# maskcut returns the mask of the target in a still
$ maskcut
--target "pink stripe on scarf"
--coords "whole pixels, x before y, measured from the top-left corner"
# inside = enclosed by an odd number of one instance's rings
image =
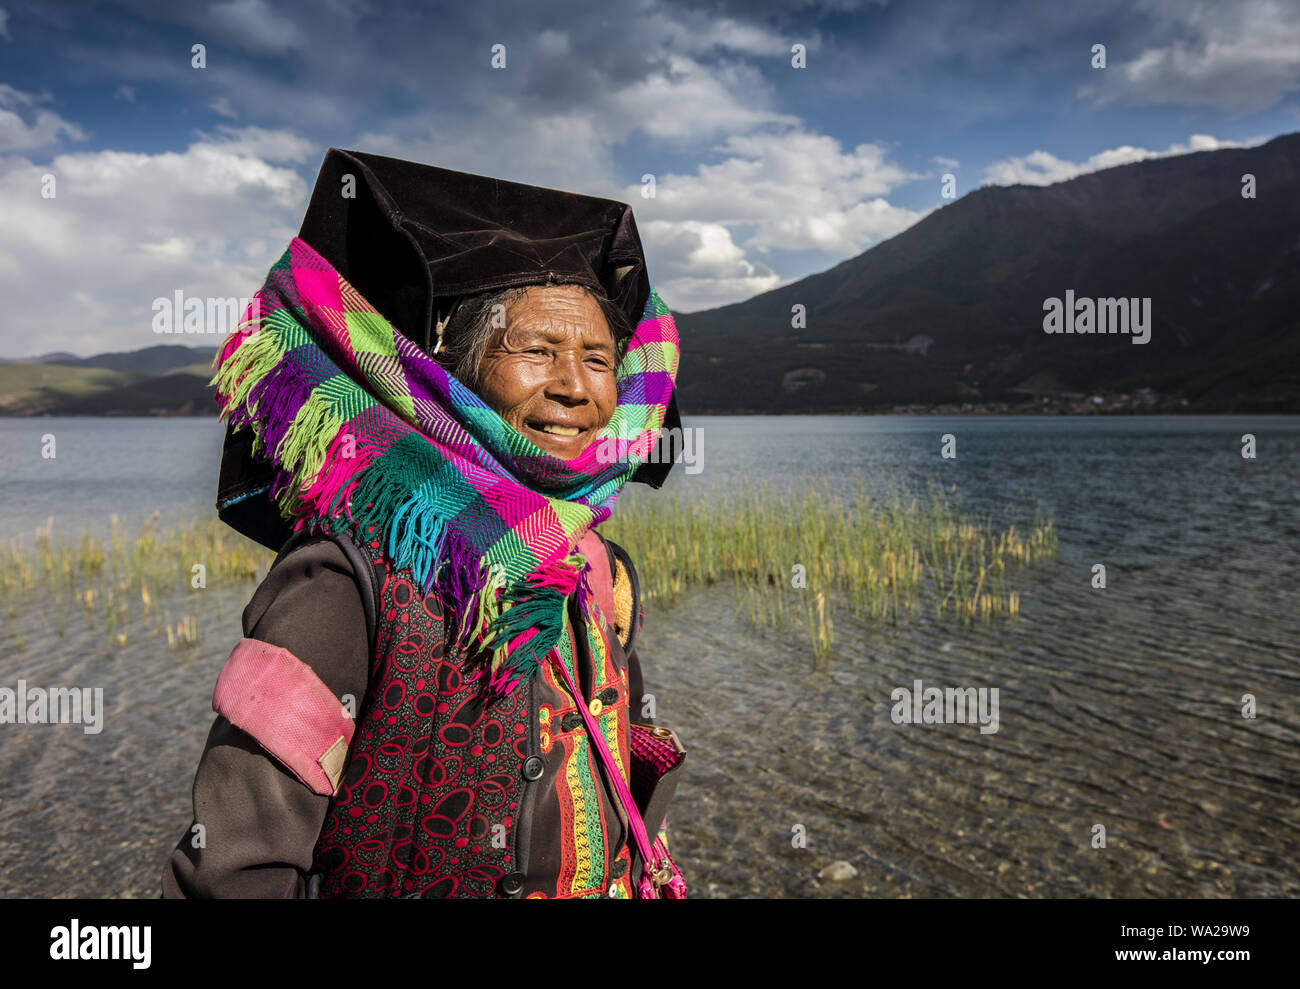
[[[302,494],[303,500],[312,506],[315,515],[327,515],[336,495],[346,491],[345,497],[349,498],[361,472],[386,451],[373,444],[362,446],[348,424],[344,423],[329,445],[321,471]],[[347,458],[344,454],[351,438],[352,456]]]

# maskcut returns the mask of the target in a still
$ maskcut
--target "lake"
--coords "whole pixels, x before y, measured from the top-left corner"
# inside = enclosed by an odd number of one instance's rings
[[[647,611],[639,650],[661,721],[677,729],[689,751],[688,770],[670,814],[670,841],[695,896],[932,896],[1294,896],[1300,893],[1300,620],[1295,577],[1300,559],[1300,417],[826,417],[690,417],[696,464],[677,467],[665,488],[689,500],[754,488],[840,490],[859,481],[880,492],[935,481],[998,526],[1051,514],[1061,534],[1058,559],[1020,572],[1021,617],[967,629],[928,613],[897,627],[838,619],[832,655],[814,662],[801,631],[757,629],[739,614],[729,588],[708,587]],[[56,640],[27,612],[13,620],[27,630],[27,649],[0,654],[0,683],[103,687],[105,730],[89,736],[78,726],[0,725],[0,896],[156,896],[163,862],[190,822],[190,786],[211,720],[211,685],[240,632],[239,613],[255,585],[212,587],[201,643],[181,653],[148,639],[115,651],[76,631]],[[223,427],[205,419],[0,419],[0,535],[26,538],[51,515],[61,533],[105,532],[112,512],[132,528],[156,510],[166,522],[211,515]],[[897,724],[893,691],[919,680],[926,686],[998,689],[999,730],[983,734],[975,724]],[[841,880],[818,875],[836,861],[852,866]],[[1256,458],[1240,456],[1245,433],[1255,436]],[[1091,586],[1096,564],[1105,566],[1106,588]],[[658,497],[638,484],[625,497]],[[948,433],[957,456],[940,456]],[[1241,714],[1248,694],[1256,717]]]

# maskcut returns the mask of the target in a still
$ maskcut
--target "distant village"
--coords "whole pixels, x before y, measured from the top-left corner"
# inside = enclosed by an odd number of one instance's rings
[[[1167,412],[1176,411],[1190,403],[1185,399],[1162,401],[1156,392],[1145,386],[1133,393],[1122,393],[1111,395],[1088,395],[1081,393],[1063,392],[1031,395],[1022,402],[980,402],[950,403],[935,405],[894,405],[892,411],[896,414],[924,414],[947,415],[976,414],[1053,414],[1076,415],[1119,413]]]

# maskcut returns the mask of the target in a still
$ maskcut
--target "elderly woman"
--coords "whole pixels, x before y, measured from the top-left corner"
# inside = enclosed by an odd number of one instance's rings
[[[220,351],[214,383],[228,430],[217,499],[222,519],[280,554],[243,614],[243,633],[216,681],[213,725],[194,782],[194,822],[163,870],[165,897],[682,897],[686,888],[665,846],[664,811],[683,753],[672,732],[654,726],[635,647],[640,621],[636,572],[625,552],[596,533],[628,479],[659,486],[671,465],[652,455],[661,429],[679,426],[674,391],[678,352],[674,322],[649,283],[631,210],[624,204],[330,148],[300,232],[268,275],[243,326]]]

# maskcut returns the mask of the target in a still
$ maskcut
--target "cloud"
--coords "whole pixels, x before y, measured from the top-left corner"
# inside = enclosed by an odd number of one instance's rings
[[[389,122],[382,130],[365,130],[343,146],[383,155],[530,184],[561,188],[590,195],[612,194],[615,188],[610,176],[614,174],[610,135],[582,110],[564,114],[532,115],[511,104],[500,104],[485,110],[479,119],[465,120],[451,117],[436,109],[409,119]]]
[[[604,64],[611,54],[609,46],[591,39],[574,39],[571,33],[549,30],[526,56],[508,48],[507,69],[465,71],[454,108],[437,99],[406,117],[391,117],[359,134],[352,145],[379,153],[535,184],[549,184],[594,195],[618,196],[614,150],[639,138],[650,138],[648,165],[668,149],[689,153],[701,142],[765,126],[796,126],[800,118],[771,109],[769,89],[756,69],[736,63],[709,67],[683,54],[656,55],[648,65],[613,66]],[[661,23],[655,30],[670,33]],[[628,78],[615,78],[623,70]]]
[[[864,143],[847,152],[836,139],[799,130],[731,136],[713,149],[717,163],[696,166],[694,173],[656,173],[656,198],[643,198],[640,185],[616,186],[608,178],[615,173],[608,134],[582,113],[533,117],[500,106],[472,127],[420,119],[429,137],[399,137],[402,127],[362,134],[354,145],[376,153],[625,201],[633,205],[653,280],[671,306],[683,312],[735,302],[778,286],[783,279],[755,256],[772,251],[818,251],[838,261],[910,226],[925,214],[891,204],[886,197],[899,184],[919,177],[891,162],[884,147]]]
[[[285,162],[304,163],[324,154],[317,143],[287,131],[266,129],[258,126],[249,126],[238,128],[219,123],[215,129],[215,136],[198,129],[195,134],[201,142],[190,146],[192,151],[197,148],[210,148],[219,150],[223,154],[234,155],[251,159],[260,159],[271,162]]]
[[[668,174],[658,177],[656,198],[637,210],[654,219],[680,223],[697,220],[728,225],[752,225],[755,232],[743,241],[745,247],[758,250],[818,250],[837,259],[859,253],[872,242],[894,235],[917,221],[921,214],[889,203],[884,196],[901,183],[920,177],[888,161],[884,147],[863,143],[846,153],[836,138],[795,130],[731,136],[716,149],[728,156],[716,164],[698,166],[694,175]],[[623,195],[638,196],[639,190],[629,189]]]
[[[760,96],[767,89],[757,69],[739,64],[708,67],[683,55],[668,55],[666,70],[596,99],[598,111],[602,103],[607,111],[602,115],[634,121],[636,128],[653,137],[679,140],[698,139],[718,134],[742,132],[770,124],[796,125],[800,118],[768,109]]]
[[[135,87],[123,84],[118,86],[114,94],[114,99],[129,102],[134,102],[136,95]]]
[[[817,47],[817,43],[802,36],[788,38],[759,23],[741,21],[731,17],[720,17],[711,12],[692,9],[676,9],[671,17],[657,17],[649,27],[657,43],[672,51],[694,55],[716,52],[730,52],[757,57],[788,56],[792,44],[796,41],[804,42],[811,49]]]
[[[221,116],[228,119],[238,119],[239,115],[233,108],[228,97],[222,96],[215,99],[209,103],[209,109]]]
[[[1036,150],[1025,156],[1012,157],[993,163],[984,169],[984,184],[1003,185],[1021,184],[1043,186],[1070,179],[1083,174],[1134,162],[1223,148],[1251,147],[1266,142],[1267,137],[1254,138],[1242,142],[1220,139],[1204,134],[1192,134],[1187,143],[1175,143],[1160,151],[1126,145],[1096,153],[1083,162],[1076,163],[1058,157],[1046,151]]]
[[[647,264],[657,291],[674,311],[685,312],[714,307],[750,297],[780,286],[782,279],[768,266],[748,260],[743,249],[734,243],[730,231],[722,224],[697,221],[673,221],[651,220],[638,227],[647,251]]]
[[[65,138],[75,141],[86,140],[87,135],[80,127],[52,111],[38,108],[33,115],[30,111],[35,105],[53,99],[49,93],[35,94],[19,90],[7,84],[0,83],[0,152],[26,151],[46,147]],[[29,123],[16,111],[23,109],[32,118]]]
[[[293,135],[252,128],[228,128],[190,143],[183,151],[148,154],[106,150],[60,154],[44,165],[16,155],[0,157],[0,199],[7,219],[0,227],[0,295],[7,301],[0,355],[21,356],[56,350],[90,353],[172,343],[213,344],[217,337],[159,337],[151,331],[152,300],[182,291],[186,296],[247,297],[259,287],[270,265],[297,230],[310,188],[295,169],[278,163],[300,161],[315,145]],[[40,197],[41,176],[47,173],[56,177],[58,194],[52,200]]]
[[[7,40],[11,40],[8,30],[8,20],[9,14],[4,8],[0,8],[0,36]]]
[[[895,187],[918,176],[890,162],[884,147],[863,143],[846,152],[833,137],[792,130],[731,136],[714,150],[727,156],[717,163],[698,166],[693,174],[668,173],[655,176],[655,198],[643,198],[640,186],[626,187],[616,196],[634,205],[653,280],[668,303],[681,312],[733,303],[780,286],[785,281],[754,253],[816,251],[836,260],[854,255],[914,224],[923,214],[891,204],[885,197]]]
[[[1108,51],[1108,68],[1097,71],[1097,80],[1080,88],[1078,95],[1102,105],[1113,102],[1190,104],[1216,106],[1241,115],[1269,108],[1300,87],[1300,7],[1290,0],[1236,0],[1232,3],[1147,0],[1135,8],[1134,13],[1155,19],[1153,34],[1161,36],[1157,43],[1145,45],[1133,58],[1121,60],[1115,48]]]
[[[278,54],[303,48],[306,39],[298,24],[291,19],[278,15],[262,0],[230,0],[230,2],[213,4],[203,11],[202,20],[204,25],[216,31],[219,38],[228,43],[236,44],[247,51],[262,54]]]

